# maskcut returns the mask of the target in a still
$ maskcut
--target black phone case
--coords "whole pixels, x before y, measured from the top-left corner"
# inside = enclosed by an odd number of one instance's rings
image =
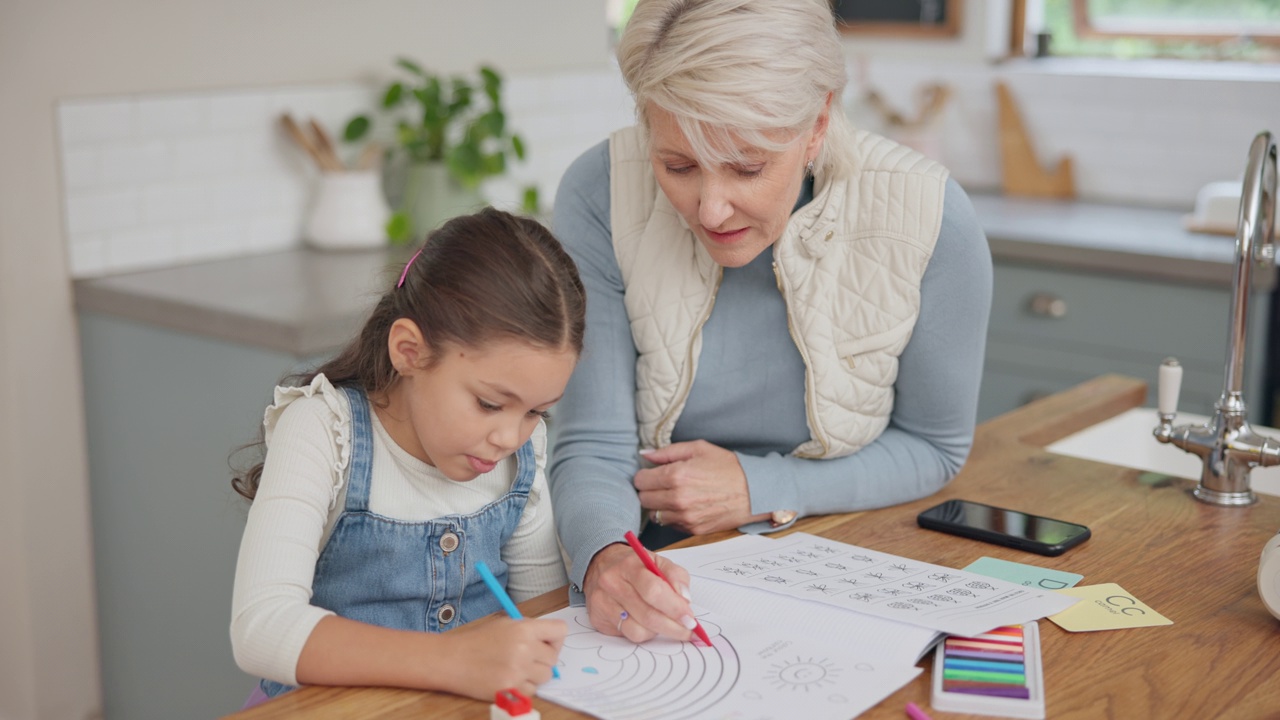
[[[1085,532],[1062,543],[1052,545],[958,524],[926,516],[927,510],[917,515],[917,522],[920,527],[1003,546],[1027,551],[1046,556],[1057,556],[1088,539],[1092,532],[1086,527]]]

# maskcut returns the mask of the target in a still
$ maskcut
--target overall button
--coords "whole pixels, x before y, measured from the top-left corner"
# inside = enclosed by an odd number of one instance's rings
[[[454,532],[447,532],[440,538],[439,545],[442,550],[446,553],[450,553],[457,549],[460,543],[459,537]]]
[[[440,608],[437,614],[438,621],[442,624],[448,624],[454,619],[456,612],[453,606],[449,604],[447,604]]]

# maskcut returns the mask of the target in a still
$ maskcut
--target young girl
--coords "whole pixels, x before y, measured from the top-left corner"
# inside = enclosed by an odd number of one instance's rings
[[[232,482],[237,491],[253,500],[240,549],[233,595],[231,635],[236,662],[244,671],[264,678],[250,703],[302,684],[393,686],[441,690],[487,700],[504,687],[530,694],[550,677],[567,629],[561,621],[496,619],[476,626],[466,624],[501,609],[474,568],[484,561],[517,601],[566,585],[544,472],[547,409],[560,398],[582,348],[585,296],[575,266],[554,237],[537,222],[490,209],[454,219],[430,235],[350,345],[295,386],[277,387],[264,421],[265,462]]]

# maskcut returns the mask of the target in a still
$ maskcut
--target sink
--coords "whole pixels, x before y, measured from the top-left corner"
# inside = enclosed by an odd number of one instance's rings
[[[1203,463],[1199,457],[1171,445],[1159,443],[1151,434],[1158,421],[1156,408],[1135,408],[1048,445],[1046,449],[1053,453],[1199,481]],[[1280,466],[1254,468],[1250,473],[1252,490],[1257,493],[1280,496]],[[1198,424],[1206,422],[1207,417],[1179,411],[1176,424]],[[1280,430],[1255,425],[1253,429],[1260,434],[1280,438]]]

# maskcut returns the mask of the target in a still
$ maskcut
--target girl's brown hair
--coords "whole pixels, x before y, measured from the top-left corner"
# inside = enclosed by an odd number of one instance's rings
[[[406,267],[403,283],[388,290],[380,299],[358,336],[335,357],[310,372],[287,377],[285,383],[305,386],[321,373],[335,386],[357,386],[373,397],[384,397],[398,379],[387,350],[390,326],[401,317],[417,323],[426,340],[431,358],[440,358],[446,343],[477,347],[494,340],[513,339],[554,350],[569,348],[581,354],[585,321],[585,292],[573,261],[553,235],[539,222],[488,207],[477,213],[453,218],[428,236],[420,252]],[[232,479],[232,488],[248,499],[255,497],[263,466],[261,462]]]

